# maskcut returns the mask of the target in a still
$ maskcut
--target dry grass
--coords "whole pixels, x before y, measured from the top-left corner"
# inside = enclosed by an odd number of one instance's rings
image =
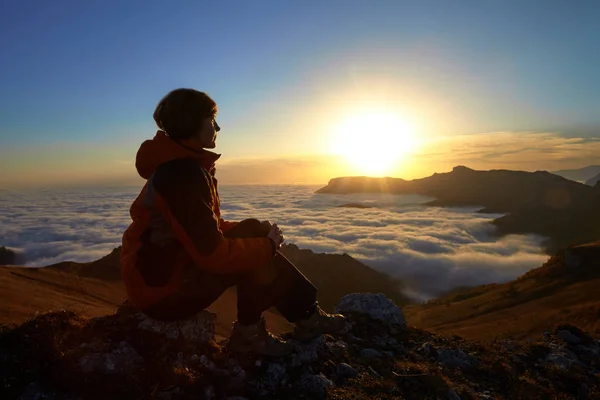
[[[35,269],[16,267],[0,267],[0,301],[2,305],[0,309],[0,323],[7,324],[20,324],[37,315],[63,309],[76,312],[81,317],[88,318],[113,314],[127,297],[123,284],[119,281],[106,281],[95,278],[85,277],[58,268],[50,267]],[[236,318],[236,293],[231,290],[226,292],[210,307],[210,311],[217,313],[216,332],[218,336],[223,337],[229,335],[233,322]],[[270,329],[278,334],[290,330],[290,324],[274,312],[269,311],[264,314]]]
[[[600,334],[600,257],[589,258],[582,266],[572,269],[566,268],[563,254],[552,258],[541,267],[531,271],[518,279],[504,284],[479,286],[471,289],[465,289],[423,305],[406,306],[404,311],[409,323],[417,327],[430,329],[436,332],[456,334],[474,340],[490,340],[508,338],[522,339],[542,333],[544,329],[562,322],[574,323],[595,334]]]

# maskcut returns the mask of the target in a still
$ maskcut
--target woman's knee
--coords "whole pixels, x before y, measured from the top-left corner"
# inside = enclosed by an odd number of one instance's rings
[[[263,286],[269,285],[275,281],[278,276],[278,270],[271,261],[263,266],[252,271],[248,273],[247,278],[249,282],[254,285]]]

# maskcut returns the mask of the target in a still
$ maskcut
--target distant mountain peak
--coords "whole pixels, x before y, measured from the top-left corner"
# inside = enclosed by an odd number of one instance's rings
[[[453,168],[452,172],[459,172],[457,173],[464,172],[473,172],[474,170],[470,168],[463,165],[458,165]]]

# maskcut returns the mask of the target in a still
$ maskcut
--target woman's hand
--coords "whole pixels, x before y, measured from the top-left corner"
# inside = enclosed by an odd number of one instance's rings
[[[261,226],[265,229],[266,232],[269,232],[272,226],[272,224],[267,220],[261,222]]]
[[[276,225],[278,224],[273,224],[271,227],[267,237],[271,239],[275,244],[276,249],[280,248],[285,239],[280,228]]]

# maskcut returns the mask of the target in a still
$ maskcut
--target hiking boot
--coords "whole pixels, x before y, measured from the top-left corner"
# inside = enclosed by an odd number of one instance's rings
[[[318,306],[311,316],[306,319],[297,321],[295,325],[294,334],[293,333],[294,338],[300,341],[309,341],[316,338],[322,334],[331,334],[340,332],[346,325],[346,318],[340,314],[331,314],[327,313]]]
[[[276,335],[273,334],[266,329],[266,324],[263,317],[257,324],[244,326],[237,321],[234,324],[233,330],[227,344],[228,350],[234,353],[247,353],[264,356],[279,357],[290,354],[296,347],[292,344],[286,342]]]

